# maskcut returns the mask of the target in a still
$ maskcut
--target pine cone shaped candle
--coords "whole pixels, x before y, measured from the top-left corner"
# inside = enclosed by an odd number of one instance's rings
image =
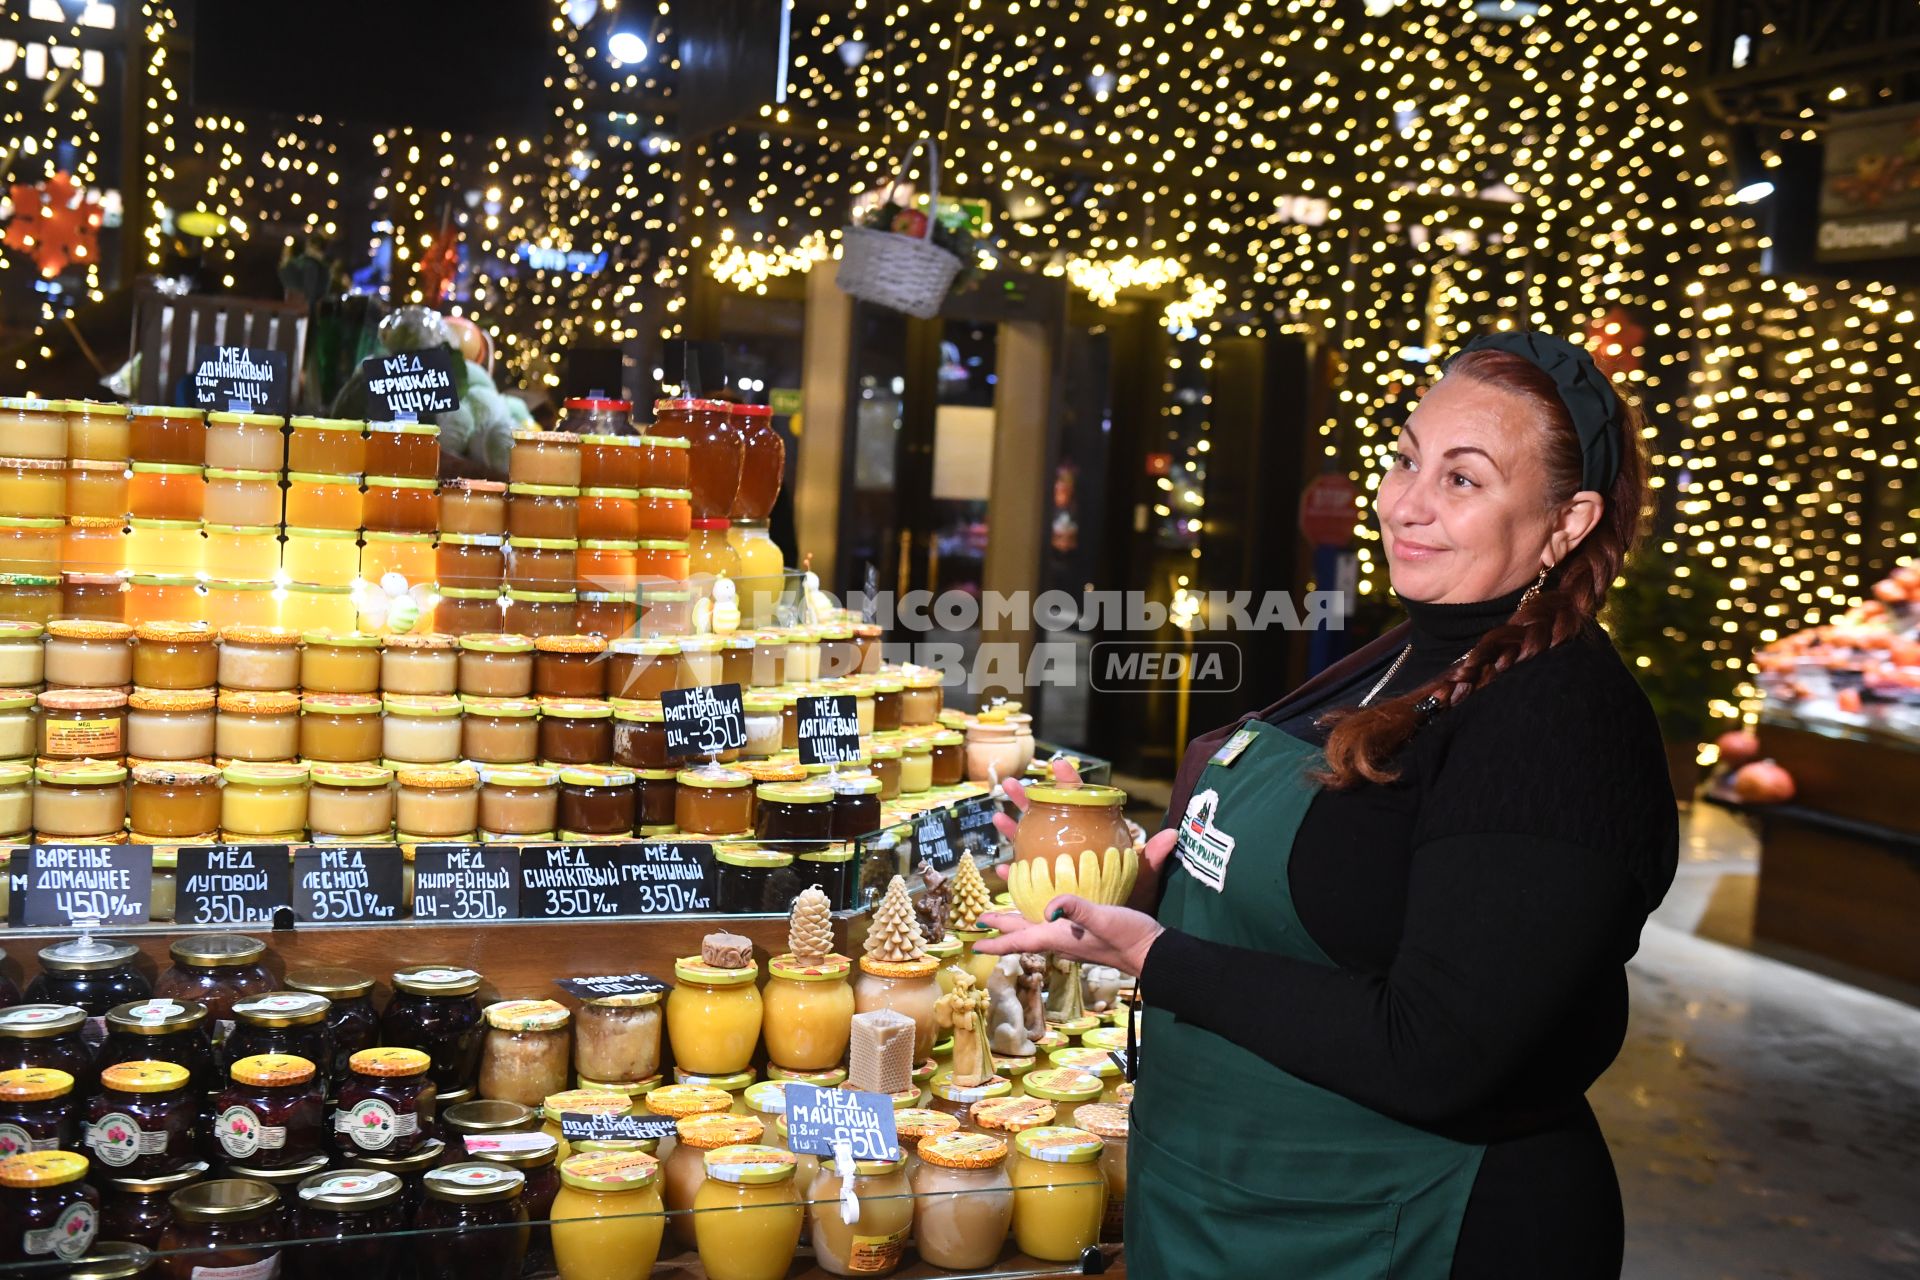
[[[796,962],[806,965],[816,965],[832,953],[833,941],[830,900],[818,886],[810,886],[794,899],[790,918],[789,951]]]

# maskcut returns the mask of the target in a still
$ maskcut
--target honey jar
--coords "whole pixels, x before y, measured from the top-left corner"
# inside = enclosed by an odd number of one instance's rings
[[[307,790],[310,768],[304,763],[245,763],[228,765],[223,774],[221,827],[231,840],[298,838],[307,830]]]
[[[380,697],[358,694],[308,694],[303,697],[300,731],[300,755],[308,761],[370,763],[381,759],[383,740],[381,717],[382,705]]]
[[[218,653],[214,633],[202,626],[150,620],[135,627],[133,683],[141,688],[167,690],[196,690],[214,687],[218,681]]]
[[[290,420],[286,468],[289,472],[322,473],[357,476],[366,471],[366,447],[365,424],[359,421],[310,417],[295,417]]]
[[[359,476],[295,471],[288,474],[288,485],[285,495],[285,523],[289,528],[312,529],[357,530],[362,526],[364,508]]]
[[[217,412],[208,415],[204,438],[204,458],[206,467],[245,471],[277,473],[283,469],[286,460],[280,418],[267,415],[237,412]]]
[[[117,760],[125,755],[125,728],[127,695],[116,689],[57,689],[39,694],[41,727],[39,755],[50,760]]]
[[[215,692],[211,687],[197,690],[161,690],[137,688],[129,698],[125,732],[127,754],[140,759],[162,762],[203,761],[213,758],[215,745]],[[135,829],[152,831],[144,826]]]
[[[123,470],[130,456],[130,434],[128,406],[123,404],[78,400],[66,403],[67,431],[67,455],[68,459],[119,463]]]
[[[144,764],[133,768],[129,804],[131,829],[153,838],[168,840],[195,839],[216,835],[222,823],[222,771],[211,764],[195,763]]]
[[[127,799],[125,785],[127,770],[119,763],[90,759],[44,763],[36,769],[33,802],[33,825],[39,840],[77,840],[124,839]]]
[[[290,691],[223,691],[218,697],[214,753],[217,759],[243,762],[290,761],[299,755],[300,696]]]
[[[46,683],[53,688],[121,688],[133,682],[133,628],[123,623],[70,620],[58,620],[45,625],[44,668]]]
[[[369,694],[379,690],[382,666],[380,636],[355,631],[345,632],[315,630],[306,633],[301,662],[300,686],[308,693],[349,694]]]
[[[439,473],[440,450],[438,425],[413,422],[372,423],[368,429],[365,468],[367,474],[407,478],[435,480]]]

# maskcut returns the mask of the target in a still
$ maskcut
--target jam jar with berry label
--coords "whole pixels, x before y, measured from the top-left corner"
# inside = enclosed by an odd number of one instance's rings
[[[243,1178],[224,1178],[195,1183],[173,1193],[170,1199],[173,1219],[160,1239],[157,1273],[161,1280],[273,1280],[279,1269],[279,1246],[286,1230],[278,1192],[265,1182]]]
[[[190,1088],[200,1095],[218,1091],[222,1083],[207,1029],[207,1008],[196,1001],[152,998],[116,1006],[107,1013],[108,1034],[97,1064],[101,1069],[127,1062],[150,1060],[174,1063],[187,1069],[191,1076]]]
[[[136,1061],[109,1067],[100,1074],[100,1091],[87,1102],[85,1142],[94,1159],[109,1170],[131,1176],[170,1173],[193,1161],[198,1100],[188,1088],[190,1073],[178,1064],[155,1061]]]
[[[97,1236],[100,1206],[99,1195],[85,1180],[90,1170],[86,1157],[65,1150],[21,1154],[0,1162],[0,1263],[49,1262],[74,1262],[87,1253]]]
[[[78,1091],[90,1090],[96,1078],[93,1053],[81,1034],[88,1016],[79,1007],[59,1004],[23,1004],[0,1010],[0,1070],[29,1067],[59,1069],[74,1077]]]
[[[235,1026],[224,1047],[225,1060],[230,1064],[246,1057],[271,1054],[293,1055],[318,1065],[331,1063],[333,1050],[327,1024],[330,1001],[322,995],[292,990],[271,992],[239,1001],[233,1007]],[[316,1087],[327,1092],[331,1084],[323,1072],[316,1081]]]
[[[21,1068],[0,1072],[0,1159],[33,1152],[74,1148],[75,1133],[72,1112],[75,1080],[71,1074],[57,1069]]]
[[[364,1049],[375,1047],[379,1042],[379,1017],[372,1001],[373,977],[354,969],[339,966],[290,971],[286,977],[286,986],[292,990],[326,997],[329,1002],[326,1024],[332,1051],[332,1063],[323,1065],[322,1077],[332,1097],[348,1073],[351,1058]]]
[[[214,1105],[214,1133],[225,1159],[259,1169],[275,1169],[301,1165],[321,1155],[325,1107],[316,1079],[316,1064],[308,1058],[290,1054],[268,1053],[241,1058],[230,1067],[231,1082]]]
[[[432,1063],[427,1052],[395,1045],[360,1051],[350,1059],[348,1076],[341,1082],[333,1123],[337,1147],[349,1160],[368,1155],[395,1158],[407,1156],[423,1143],[425,1126],[430,1117],[435,1088],[429,1076]]]

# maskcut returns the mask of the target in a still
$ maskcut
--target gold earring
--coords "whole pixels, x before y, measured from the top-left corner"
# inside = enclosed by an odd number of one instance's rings
[[[1524,608],[1536,598],[1542,589],[1552,566],[1542,567],[1539,574],[1523,595],[1516,608]]]

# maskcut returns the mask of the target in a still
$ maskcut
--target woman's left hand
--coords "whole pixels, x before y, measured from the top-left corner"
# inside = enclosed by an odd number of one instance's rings
[[[975,952],[996,955],[1019,953],[1052,953],[1085,963],[1109,966],[1138,978],[1144,968],[1148,951],[1165,928],[1149,915],[1125,907],[1096,905],[1074,895],[1061,895],[1049,904],[1046,923],[1034,924],[1018,913],[1006,912],[982,915],[978,925],[1001,930],[999,937],[978,941],[974,946]]]

